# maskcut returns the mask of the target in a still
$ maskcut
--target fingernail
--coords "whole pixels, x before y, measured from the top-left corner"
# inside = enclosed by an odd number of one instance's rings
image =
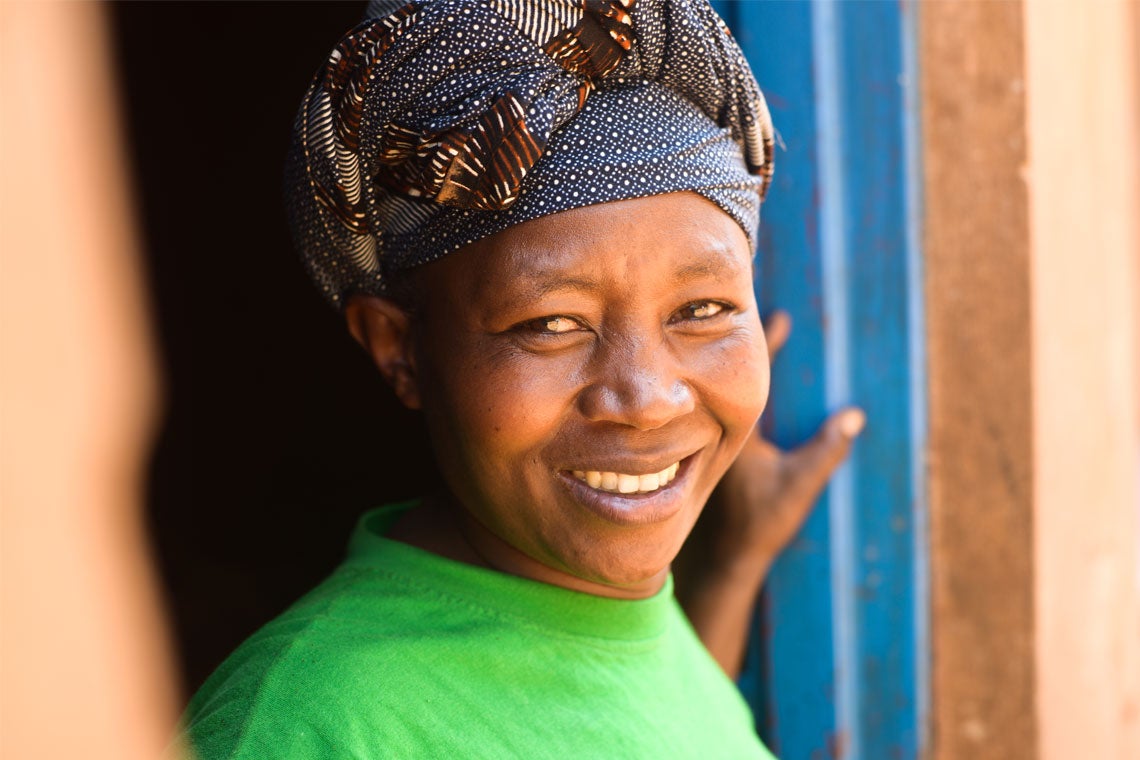
[[[866,423],[866,417],[862,410],[854,409],[846,412],[842,415],[838,422],[840,432],[848,439],[853,439],[861,433]]]

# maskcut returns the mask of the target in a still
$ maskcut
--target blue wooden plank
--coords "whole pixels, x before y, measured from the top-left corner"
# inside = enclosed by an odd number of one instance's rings
[[[913,692],[917,758],[928,757],[930,743],[930,676],[931,654],[929,633],[931,609],[929,588],[928,477],[926,453],[928,449],[928,384],[924,296],[925,280],[921,245],[923,209],[918,51],[918,0],[907,0],[900,5],[901,75],[905,180],[906,233],[909,346],[910,479],[912,500],[911,549],[913,652]]]
[[[816,119],[815,135],[818,157],[821,269],[823,273],[823,306],[825,325],[824,356],[825,396],[829,407],[851,401],[850,370],[852,360],[850,343],[849,244],[846,221],[847,205],[847,167],[843,147],[847,118],[842,101],[843,84],[841,64],[844,36],[835,2],[824,2],[812,6],[812,52],[814,64]],[[831,530],[830,560],[835,720],[837,728],[832,745],[834,755],[857,758],[861,744],[861,725],[857,717],[859,701],[857,670],[860,641],[853,576],[858,515],[855,508],[853,464],[846,464],[832,477],[827,508]]]
[[[765,431],[780,445],[790,446],[810,436],[827,412],[824,370],[824,315],[819,243],[819,190],[816,169],[815,114],[810,5],[802,3],[739,3],[730,16],[736,38],[751,61],[767,99],[784,146],[778,153],[774,185],[763,209],[760,228],[757,291],[762,308],[783,307],[792,314],[795,335],[773,368],[772,399],[764,420]],[[740,685],[756,709],[759,732],[775,752],[785,758],[806,757],[825,752],[836,729],[832,704],[834,684],[830,564],[830,526],[826,503],[816,511],[769,575],[751,653]]]
[[[796,322],[794,338],[774,369],[772,404],[764,423],[778,444],[794,445],[811,433],[827,411],[854,399],[868,411],[869,423],[850,464],[837,475],[813,517],[770,575],[741,688],[755,708],[761,733],[782,758],[916,758],[923,748],[928,681],[927,666],[924,473],[925,395],[919,238],[918,164],[913,5],[905,3],[823,1],[815,3],[722,3],[722,12],[757,72],[787,149],[778,154],[777,178],[762,221],[757,291],[762,305],[787,307]]]
[[[912,312],[916,296],[909,268],[913,265],[907,186],[918,181],[907,164],[906,107],[902,85],[904,18],[899,4],[861,1],[835,4],[842,40],[838,47],[841,78],[843,178],[845,189],[846,285],[849,295],[849,387],[872,421],[854,453],[855,548],[853,573],[857,640],[854,679],[857,699],[855,758],[914,758],[919,750],[916,670],[915,504],[917,495],[911,463],[921,459],[923,443],[912,438],[912,408],[925,402],[912,396]]]

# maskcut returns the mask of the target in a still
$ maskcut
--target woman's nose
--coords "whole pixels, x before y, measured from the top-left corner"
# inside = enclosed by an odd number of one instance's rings
[[[645,430],[660,428],[676,418],[693,411],[695,403],[692,389],[680,373],[680,362],[665,345],[659,342],[632,340],[604,348],[595,363],[590,380],[579,396],[580,408],[586,419],[618,423]]]

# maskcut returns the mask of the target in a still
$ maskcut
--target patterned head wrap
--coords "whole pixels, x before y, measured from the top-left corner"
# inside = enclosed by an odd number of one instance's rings
[[[435,259],[522,221],[581,206],[686,190],[704,195],[733,217],[752,241],[772,171],[773,131],[766,104],[743,55],[706,0],[414,0],[372,0],[365,21],[343,37],[312,82],[299,110],[286,172],[287,198],[294,235],[309,269],[329,300],[338,305],[352,292],[383,293],[392,274]]]

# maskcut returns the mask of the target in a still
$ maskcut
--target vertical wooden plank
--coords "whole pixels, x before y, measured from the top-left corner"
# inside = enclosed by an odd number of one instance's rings
[[[1028,197],[1023,173],[1026,160],[1023,27],[1022,3],[999,3],[923,3],[919,23],[923,101],[924,235],[930,399],[930,463],[933,686],[933,757],[1015,760],[1038,757],[1034,663],[1032,419]]]
[[[909,463],[921,454],[922,441],[912,441],[911,406],[925,403],[925,398],[910,399],[910,374],[922,370],[911,362],[906,186],[916,178],[908,176],[905,148],[900,4],[880,2],[838,2],[840,101],[845,246],[841,287],[846,289],[848,333],[847,366],[849,393],[866,409],[869,423],[852,456],[853,487],[850,587],[836,592],[854,594],[855,708],[853,735],[861,758],[913,758],[917,751],[915,673],[913,505],[917,496]]]
[[[795,334],[773,367],[772,399],[764,421],[766,431],[778,444],[790,446],[808,438],[825,416],[824,323],[819,234],[819,190],[816,169],[816,122],[813,73],[811,6],[806,3],[736,3],[734,33],[750,60],[768,100],[784,148],[778,151],[774,185],[762,212],[757,273],[757,291],[762,308],[782,307],[792,314]],[[835,733],[834,682],[830,565],[830,525],[826,503],[817,509],[769,576],[747,668],[740,685],[757,710],[758,728],[771,747],[781,758],[829,756],[829,742]]]
[[[773,400],[765,420],[766,432],[780,445],[791,446],[807,438],[827,411],[824,366],[824,308],[819,224],[820,191],[817,174],[815,93],[812,52],[812,13],[808,4],[743,4],[739,6],[737,36],[760,78],[785,148],[778,155],[777,179],[761,220],[758,293],[762,306],[787,308],[795,322],[795,336],[773,369]],[[745,674],[744,685],[750,679],[761,732],[775,751],[785,758],[830,755],[836,732],[831,583],[829,497],[826,493],[823,502],[769,576],[754,644],[754,669]]]
[[[793,445],[808,437],[828,411],[851,401],[865,406],[870,422],[851,461],[833,480],[820,506],[769,577],[756,638],[761,657],[753,658],[741,684],[758,709],[762,733],[785,760],[821,757],[914,758],[922,749],[926,681],[925,498],[922,463],[925,444],[925,386],[920,279],[913,49],[915,29],[909,5],[872,2],[742,3],[733,11],[737,37],[756,70],[787,148],[778,155],[777,179],[762,219],[758,292],[762,305],[787,307],[796,323],[793,340],[773,371],[773,398],[766,424],[778,444]]]

